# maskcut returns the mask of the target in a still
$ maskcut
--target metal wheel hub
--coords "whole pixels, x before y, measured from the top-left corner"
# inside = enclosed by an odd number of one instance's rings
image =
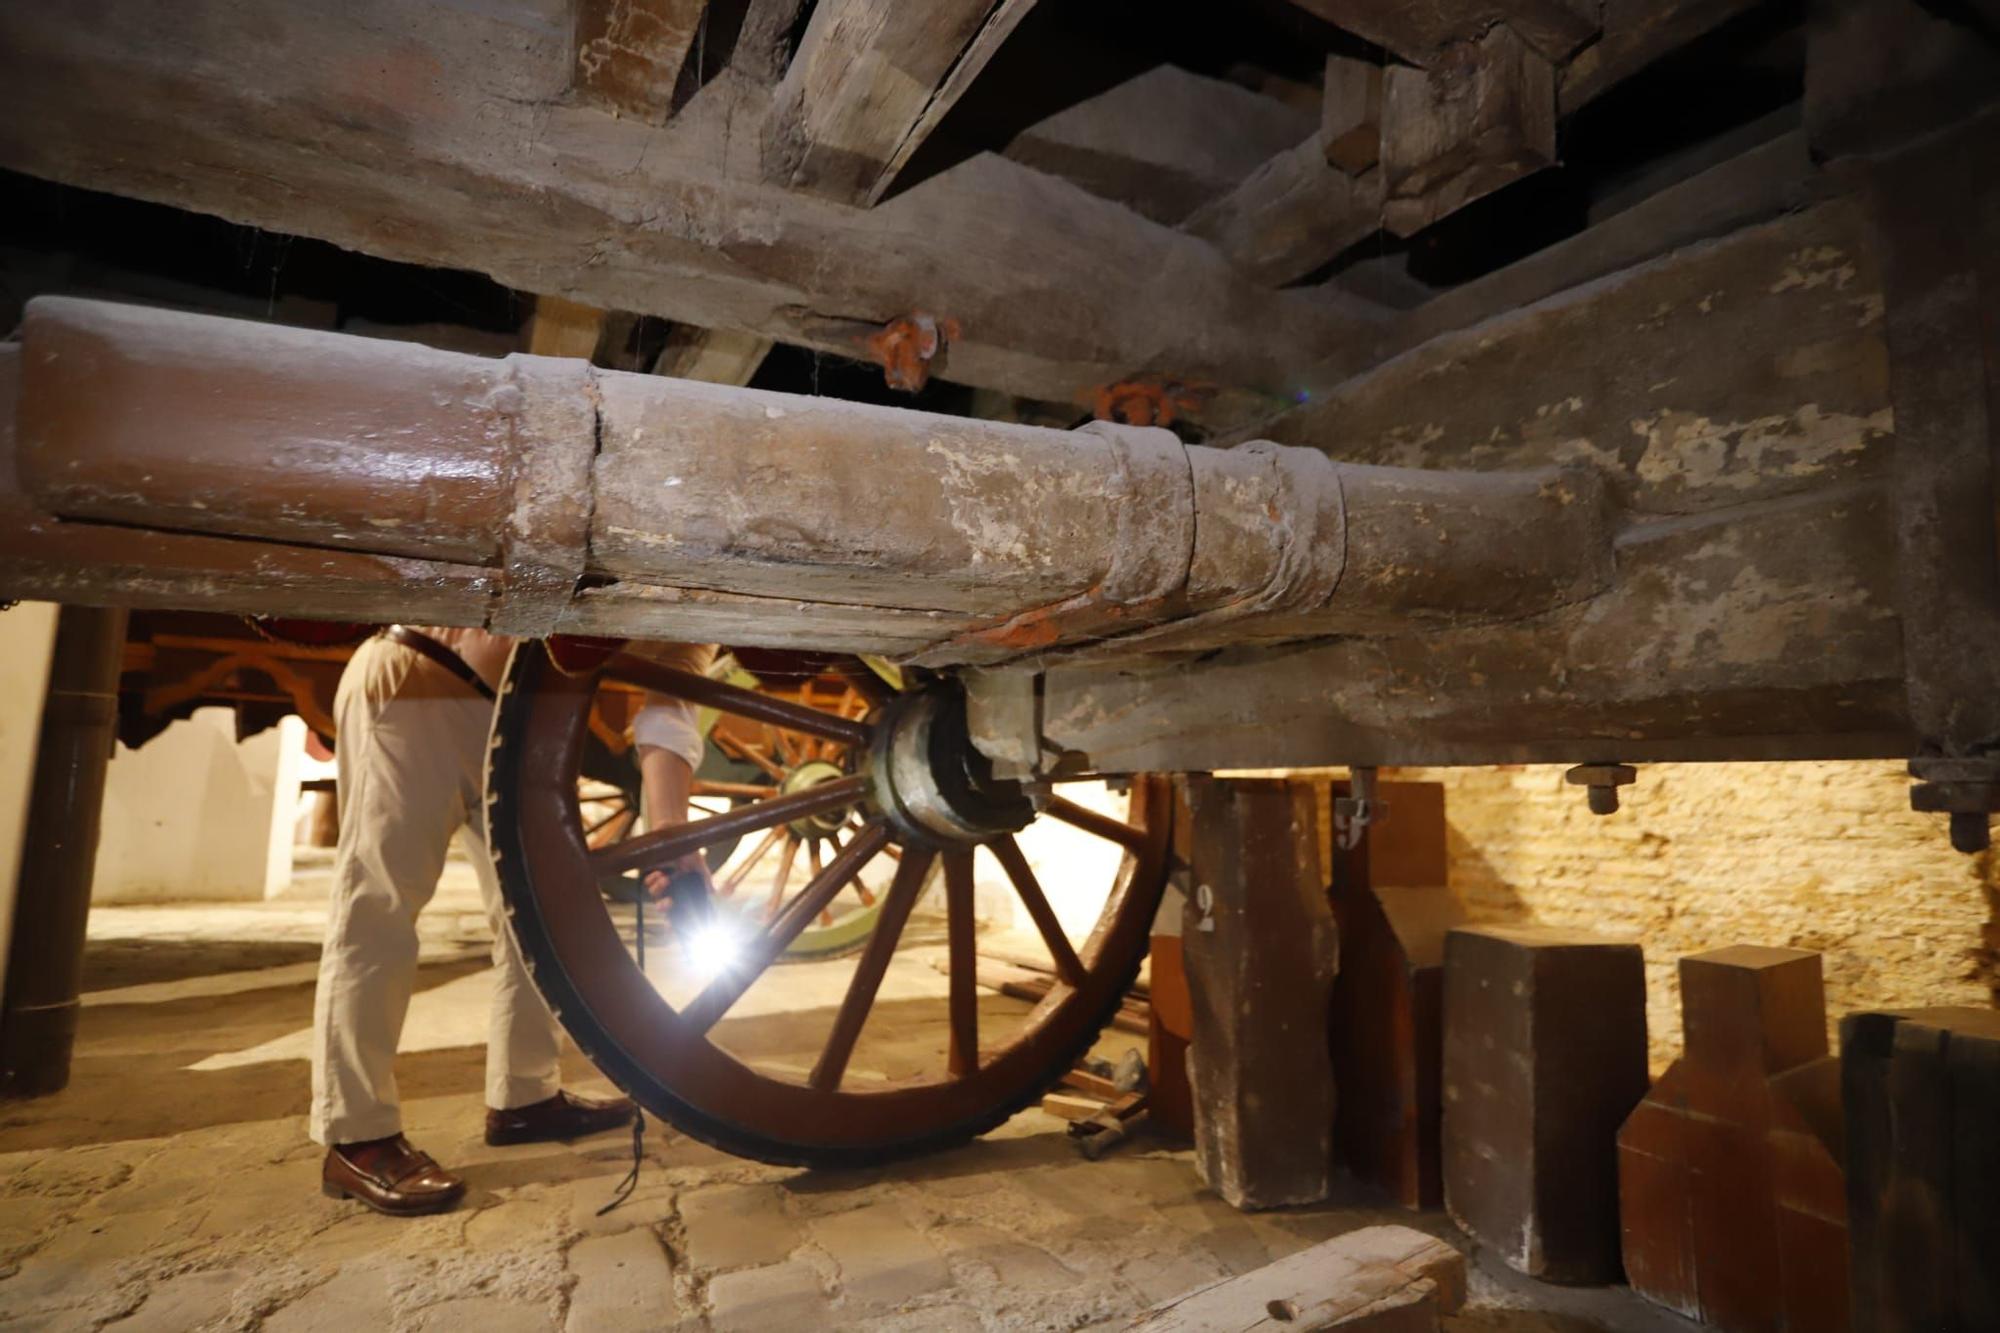
[[[847,775],[838,765],[825,760],[810,760],[789,771],[779,786],[779,795],[789,795],[808,790]],[[794,836],[803,839],[830,838],[844,826],[853,810],[851,805],[794,820],[787,826]]]
[[[948,685],[893,699],[878,728],[866,762],[872,798],[899,835],[919,844],[936,848],[977,844],[1025,828],[1037,814],[1020,784],[994,777],[990,764],[969,739],[963,693]]]

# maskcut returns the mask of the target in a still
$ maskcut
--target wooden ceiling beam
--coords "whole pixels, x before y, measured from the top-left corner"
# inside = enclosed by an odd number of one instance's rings
[[[779,88],[766,134],[767,179],[843,202],[872,204],[881,198],[900,170],[1034,4],[1034,0],[926,0],[922,3],[886,4],[876,0],[821,0]]]
[[[100,22],[81,26],[51,6],[0,6],[0,163],[31,175],[196,210],[397,260],[481,271],[512,287],[860,357],[863,337],[916,310],[959,322],[939,376],[1046,401],[1089,402],[1097,387],[1148,371],[1216,387],[1203,424],[1236,422],[1288,399],[1300,369],[1330,356],[1358,368],[1370,361],[1381,322],[1355,304],[1262,289],[1209,246],[1062,181],[992,155],[975,156],[866,211],[771,187],[759,181],[755,127],[770,103],[766,91],[725,70],[661,128],[568,103],[573,37],[565,27],[455,3],[377,0],[397,21],[371,19],[364,6],[260,8],[253,23],[232,0],[193,0],[166,10],[145,0],[104,0]]]
[[[1381,47],[1407,62],[1426,67],[1451,44],[1477,39],[1496,24],[1506,23],[1548,60],[1562,62],[1597,34],[1600,0],[1292,0],[1301,9]]]

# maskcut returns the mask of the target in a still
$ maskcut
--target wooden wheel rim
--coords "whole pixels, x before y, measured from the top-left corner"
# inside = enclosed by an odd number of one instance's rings
[[[1168,792],[1158,779],[1135,780],[1131,804],[1145,837],[1127,851],[1097,927],[1078,951],[1086,970],[1078,986],[1058,984],[998,1047],[982,1048],[976,1070],[920,1083],[823,1090],[758,1071],[690,1028],[633,963],[598,890],[579,819],[575,778],[590,705],[601,673],[570,675],[554,668],[539,644],[523,644],[514,654],[494,722],[487,773],[490,843],[512,926],[540,990],[579,1046],[605,1074],[653,1113],[695,1137],[738,1153],[789,1164],[824,1165],[869,1162],[956,1142],[991,1127],[1033,1100],[1092,1042],[1118,1004],[1146,947],[1165,871]]]

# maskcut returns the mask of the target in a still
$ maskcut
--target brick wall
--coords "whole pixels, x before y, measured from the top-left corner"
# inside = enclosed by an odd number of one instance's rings
[[[1737,942],[1810,948],[1824,952],[1830,1021],[1855,1008],[1950,1003],[1988,1004],[2000,997],[2000,856],[1966,857],[1950,849],[1941,817],[1911,813],[1903,765],[1885,762],[1643,765],[1618,814],[1600,819],[1588,814],[1581,789],[1563,785],[1561,766],[1398,771],[1394,776],[1445,782],[1453,885],[1477,920],[1529,919],[1638,937],[1646,947],[1653,1060],[1657,1066],[1676,1056],[1681,1038],[1676,963],[1681,955]]]

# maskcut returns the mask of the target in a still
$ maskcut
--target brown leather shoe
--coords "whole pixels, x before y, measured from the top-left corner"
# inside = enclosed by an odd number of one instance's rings
[[[400,1217],[444,1212],[458,1203],[465,1193],[465,1181],[439,1166],[429,1155],[414,1148],[401,1134],[382,1139],[331,1146],[323,1163],[322,1192],[332,1198],[353,1198],[381,1213]]]
[[[527,1106],[505,1110],[487,1110],[485,1140],[488,1145],[500,1146],[552,1141],[565,1141],[617,1129],[629,1124],[636,1112],[635,1104],[624,1097],[601,1101],[559,1091],[555,1096]]]

